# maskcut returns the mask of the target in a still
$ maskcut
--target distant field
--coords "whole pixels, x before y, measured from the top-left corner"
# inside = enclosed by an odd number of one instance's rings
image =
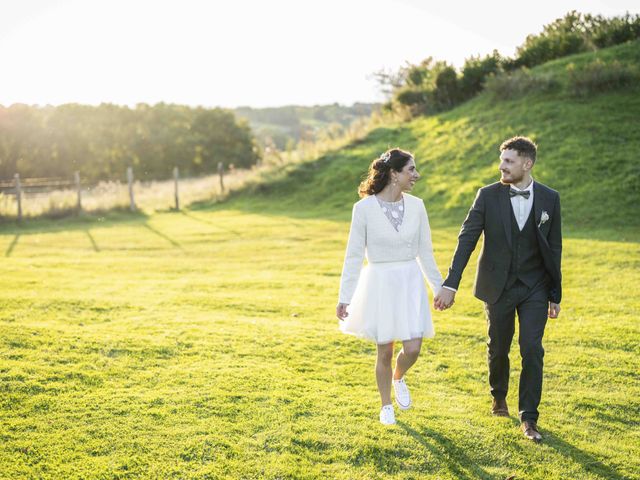
[[[399,425],[386,429],[377,422],[378,398],[373,377],[374,345],[340,334],[333,315],[348,224],[345,210],[332,217],[305,218],[304,210],[288,214],[274,205],[247,201],[229,204],[230,209],[208,209],[88,222],[35,222],[28,227],[0,229],[0,248],[4,255],[0,292],[0,478],[371,478],[492,479],[512,476],[529,479],[609,479],[640,478],[640,394],[638,360],[640,352],[639,300],[633,289],[640,283],[640,244],[621,233],[616,240],[594,240],[587,237],[612,238],[611,233],[568,231],[565,246],[565,294],[561,319],[550,321],[546,333],[545,382],[540,424],[547,441],[538,447],[522,438],[516,420],[490,417],[485,358],[485,325],[481,305],[470,293],[474,265],[469,268],[454,309],[434,315],[437,332],[409,377],[416,408],[398,414]],[[458,229],[453,218],[450,225],[433,229],[436,255],[441,271],[447,267]],[[519,364],[515,342],[510,405],[515,412]]]

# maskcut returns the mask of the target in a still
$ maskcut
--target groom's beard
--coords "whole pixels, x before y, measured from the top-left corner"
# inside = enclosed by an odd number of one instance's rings
[[[509,185],[514,184],[519,182],[524,179],[524,174],[519,177],[516,177],[510,174],[508,175],[511,175],[509,179],[504,179],[501,173],[500,183],[505,185]]]

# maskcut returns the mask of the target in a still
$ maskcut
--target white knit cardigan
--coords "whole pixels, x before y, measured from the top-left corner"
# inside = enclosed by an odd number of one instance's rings
[[[351,225],[340,284],[339,302],[349,304],[355,291],[365,256],[369,263],[406,261],[417,258],[421,269],[434,295],[438,293],[444,281],[437,267],[433,253],[430,229],[426,210],[422,199],[403,192],[404,202],[404,217],[398,231],[396,231],[373,195],[366,197],[354,204]]]

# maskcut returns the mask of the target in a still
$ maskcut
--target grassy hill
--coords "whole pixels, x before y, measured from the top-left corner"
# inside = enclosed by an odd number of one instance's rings
[[[572,98],[560,89],[502,102],[486,94],[446,114],[378,129],[362,142],[313,162],[287,166],[226,202],[175,212],[56,221],[42,220],[0,227],[0,252],[4,253],[0,287],[0,478],[387,479],[459,479],[608,480],[640,479],[639,384],[640,300],[632,288],[640,283],[640,242],[638,238],[636,161],[638,121],[638,90],[615,91],[587,98]],[[517,342],[512,347],[511,419],[490,416],[486,364],[486,327],[481,303],[470,295],[476,261],[470,262],[453,309],[434,313],[436,337],[426,342],[419,361],[408,376],[415,407],[398,415],[398,426],[385,429],[377,420],[379,401],[374,378],[375,345],[340,334],[333,315],[355,187],[369,160],[390,144],[413,149],[424,176],[415,191],[426,199],[432,222],[435,257],[442,272],[450,260],[459,226],[478,186],[496,179],[497,144],[512,133],[534,135],[541,145],[536,177],[562,193],[565,217],[563,306],[559,320],[549,321],[545,335],[545,378],[540,425],[546,441],[539,446],[522,438],[515,413],[519,367]],[[637,56],[637,43],[596,55]],[[547,68],[561,77],[567,70],[559,61],[533,72],[542,76]]]
[[[640,85],[585,96],[576,96],[570,92],[568,65],[581,66],[600,58],[606,63],[617,62],[640,67],[640,41],[554,61],[532,70],[531,77],[554,80],[555,86],[551,91],[526,93],[519,97],[503,100],[488,91],[449,112],[375,130],[363,142],[300,166],[293,166],[253,187],[257,195],[240,197],[230,205],[260,206],[264,200],[283,209],[301,210],[311,214],[348,215],[348,205],[357,199],[356,187],[369,162],[389,146],[399,146],[414,152],[422,179],[416,186],[414,193],[425,199],[431,218],[436,221],[460,223],[479,187],[498,180],[498,147],[504,139],[517,134],[531,136],[539,145],[538,160],[534,169],[534,178],[561,192],[564,220],[566,227],[639,227],[640,175],[637,158],[640,146]]]

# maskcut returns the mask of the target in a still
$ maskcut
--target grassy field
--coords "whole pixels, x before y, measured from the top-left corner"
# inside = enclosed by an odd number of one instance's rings
[[[334,312],[348,218],[322,219],[287,214],[275,206],[245,201],[233,209],[214,208],[101,221],[38,224],[1,231],[0,246],[5,255],[0,290],[1,419],[0,474],[2,478],[459,478],[596,479],[640,478],[640,434],[636,422],[640,415],[638,298],[630,290],[639,283],[640,246],[636,240],[587,240],[584,232],[568,232],[565,244],[565,299],[560,319],[547,325],[545,383],[540,423],[547,441],[537,446],[522,438],[516,420],[490,417],[485,364],[485,326],[481,304],[470,295],[473,267],[468,270],[454,310],[435,314],[436,338],[426,343],[423,355],[409,377],[416,408],[399,414],[396,428],[385,428],[377,422],[378,398],[373,377],[374,345],[338,333]],[[436,256],[442,271],[447,266],[458,230],[452,226],[434,228]],[[519,364],[515,344],[510,404],[515,411]]]
[[[273,170],[222,204],[204,202],[180,212],[32,221],[0,227],[0,249],[4,254],[0,293],[0,478],[169,478],[506,479],[640,479],[640,299],[635,291],[640,283],[640,233],[637,154],[640,149],[640,95],[637,87],[579,99],[558,91],[502,101],[483,95],[445,114],[378,128],[342,150]],[[351,206],[357,184],[370,159],[392,144],[412,150],[423,177],[413,192],[424,199],[431,218],[436,256],[442,273],[448,267],[460,223],[479,186],[496,180],[498,144],[514,133],[532,135],[541,144],[534,177],[560,191],[563,204],[564,236],[562,317],[548,323],[545,339],[545,376],[540,425],[546,440],[541,446],[524,440],[515,417],[502,419],[490,416],[482,304],[470,295],[476,260],[471,260],[453,309],[434,315],[437,336],[426,343],[421,358],[408,377],[416,406],[408,412],[398,412],[398,426],[385,429],[377,420],[379,404],[373,372],[375,345],[339,333],[334,313]],[[510,408],[515,413],[519,358],[514,340]],[[638,42],[609,51],[606,57],[638,59]],[[542,70],[562,77],[566,65],[558,61]],[[582,55],[566,61],[587,61]]]

